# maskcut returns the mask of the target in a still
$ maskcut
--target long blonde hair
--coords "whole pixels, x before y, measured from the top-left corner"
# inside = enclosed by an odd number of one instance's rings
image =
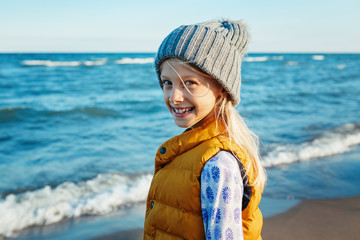
[[[267,178],[265,170],[261,163],[261,157],[259,151],[259,138],[248,128],[240,114],[237,111],[233,105],[229,94],[224,91],[225,96],[219,97],[215,105],[214,109],[216,121],[222,122],[226,128],[227,136],[230,142],[230,147],[232,142],[233,142],[242,148],[244,153],[249,160],[250,164],[245,167],[246,172],[252,171],[253,175],[255,178],[251,185],[258,187],[262,192],[266,184]],[[187,68],[205,77],[211,79],[215,78],[211,76],[192,64],[176,58],[169,58],[164,61],[169,61],[183,64]]]
[[[266,184],[267,178],[265,170],[261,163],[261,157],[259,151],[259,138],[248,128],[240,114],[236,110],[227,94],[227,97],[219,98],[215,106],[215,116],[216,120],[222,122],[226,129],[231,147],[231,142],[233,141],[244,150],[243,151],[250,163],[249,165],[245,166],[247,172],[251,170],[253,171],[253,175],[255,178],[252,184],[258,187],[262,192]]]

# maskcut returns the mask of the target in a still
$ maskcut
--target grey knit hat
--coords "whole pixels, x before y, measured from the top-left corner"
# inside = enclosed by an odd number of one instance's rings
[[[155,67],[160,81],[160,67],[163,61],[172,57],[181,59],[196,66],[208,74],[214,77],[231,96],[233,105],[236,106],[240,101],[241,71],[241,60],[244,55],[247,48],[248,38],[247,26],[241,21],[210,21],[192,25],[182,25],[171,32],[163,41],[158,50],[155,60]]]

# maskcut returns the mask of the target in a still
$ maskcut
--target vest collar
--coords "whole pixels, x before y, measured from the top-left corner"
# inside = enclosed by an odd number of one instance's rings
[[[155,173],[164,165],[170,161],[176,156],[180,155],[185,152],[195,147],[204,141],[208,140],[217,136],[223,133],[224,129],[223,125],[216,121],[214,116],[205,121],[202,125],[196,128],[192,129],[188,129],[181,134],[170,139],[161,145],[158,150],[156,154],[155,163]]]

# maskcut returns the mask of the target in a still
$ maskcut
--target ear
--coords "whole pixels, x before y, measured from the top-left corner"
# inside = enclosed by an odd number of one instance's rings
[[[224,98],[225,96],[226,98],[227,92],[226,91],[222,86],[221,89],[220,96]]]
[[[216,101],[219,101],[224,98],[226,98],[227,94],[227,93],[221,86],[221,89],[219,91],[216,99],[218,100]]]

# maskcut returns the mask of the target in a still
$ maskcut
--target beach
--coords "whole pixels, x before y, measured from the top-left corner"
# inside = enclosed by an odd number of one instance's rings
[[[360,230],[359,226],[360,218],[360,196],[355,197],[332,199],[305,200],[290,210],[278,215],[265,219],[262,234],[263,239],[268,240],[274,240],[291,239],[295,240],[300,239],[306,239],[310,240],[325,239],[329,240],[342,239],[352,240],[359,239],[360,235]]]
[[[359,239],[360,233],[360,229],[358,224],[360,221],[360,196],[355,197],[328,199],[305,200],[301,202],[294,207],[283,213],[271,217],[265,218],[261,237],[265,240],[286,240],[291,239],[295,240],[300,239],[316,240],[321,239],[333,240],[342,239],[352,240]],[[91,239],[94,240],[111,240],[115,239],[122,240],[138,240],[142,239],[143,229],[133,229],[103,236]]]

